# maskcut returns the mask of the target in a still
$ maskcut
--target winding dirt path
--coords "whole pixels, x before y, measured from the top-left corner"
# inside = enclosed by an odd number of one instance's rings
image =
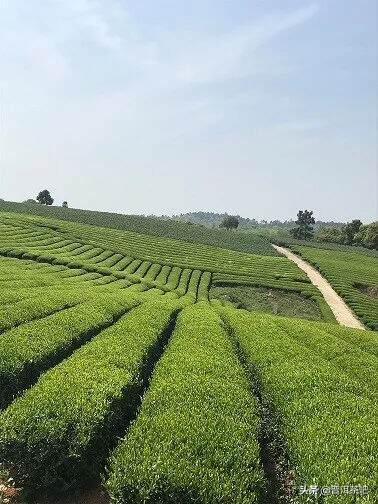
[[[306,273],[312,284],[318,288],[322,294],[325,300],[330,307],[335,316],[336,320],[342,325],[353,328],[362,329],[366,329],[363,325],[356,317],[344,301],[334,290],[327,280],[312,266],[288,249],[272,244],[272,245],[280,254],[284,255],[293,262]]]

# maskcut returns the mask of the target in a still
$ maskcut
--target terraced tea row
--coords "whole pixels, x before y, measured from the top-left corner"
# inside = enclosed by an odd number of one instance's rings
[[[296,502],[306,502],[299,495],[299,485],[367,485],[371,496],[358,501],[369,503],[377,490],[374,476],[378,471],[376,431],[378,368],[378,337],[376,333],[342,328],[334,324],[318,323],[252,313],[225,307],[217,302],[192,304],[193,298],[172,299],[172,294],[154,296],[135,307],[132,300],[117,303],[110,292],[106,301],[109,311],[121,317],[110,327],[99,332],[60,363],[43,374],[36,383],[0,414],[0,457],[19,482],[32,489],[75,484],[78,478],[99,474],[108,458],[107,487],[115,503],[198,502],[234,504],[265,503],[274,497],[271,470],[264,461],[267,453],[271,456],[270,466],[275,468],[277,479],[292,482],[285,492],[297,498]],[[64,341],[65,318],[61,317],[60,326],[50,341]],[[16,330],[21,346],[26,346],[22,333],[29,324],[23,324]],[[354,503],[354,496],[340,495],[337,503]],[[282,451],[282,472],[275,463],[278,449]],[[5,346],[2,354],[9,354],[11,363],[14,350]],[[85,309],[83,303],[64,311]],[[267,432],[275,434],[266,446]],[[147,386],[140,408],[138,399]],[[122,316],[121,307],[132,310]]]
[[[9,402],[19,392],[35,381],[39,375],[72,353],[74,349],[80,346],[106,327],[112,324],[127,311],[141,302],[142,298],[135,293],[130,292],[126,289],[115,294],[97,294],[94,299],[93,293],[86,292],[86,301],[82,299],[80,303],[57,312],[46,316],[40,312],[38,319],[13,328],[3,333],[0,339],[0,352],[2,356],[0,363],[0,387],[2,394],[0,401],[0,407]],[[77,298],[83,294],[80,291],[75,293],[65,293],[65,298]],[[43,303],[44,299],[38,296],[31,300],[37,305]],[[5,312],[1,310],[0,318]]]
[[[253,273],[256,267],[267,267],[275,274],[284,273],[291,274],[296,278],[301,275],[295,267],[287,266],[286,261],[281,257],[252,255],[204,245],[195,245],[188,242],[159,237],[151,237],[146,235],[91,226],[52,220],[53,219],[30,218],[21,215],[1,214],[1,220],[20,225],[28,228],[33,227],[49,229],[51,233],[61,233],[62,239],[67,238],[100,247],[105,243],[109,249],[127,256],[136,257],[143,260],[193,269],[234,273]],[[251,265],[251,257],[257,262]]]
[[[132,215],[125,215],[103,212],[99,212],[57,207],[47,207],[43,205],[38,205],[0,201],[0,212],[18,212],[32,215],[63,220],[95,226],[99,226],[148,235],[152,237],[163,237],[192,243],[200,245],[204,244],[210,246],[263,255],[276,255],[266,238],[245,233],[236,233],[223,229],[210,229],[200,226],[187,224],[165,219]]]
[[[115,502],[172,502],[247,503],[259,501],[265,493],[264,477],[260,462],[259,445],[260,420],[256,400],[250,392],[250,385],[219,316],[208,304],[198,304],[182,311],[178,318],[174,334],[161,360],[158,364],[149,388],[143,400],[140,412],[124,440],[115,451],[110,460],[107,488]]]
[[[210,282],[211,276],[198,270],[182,269],[177,267],[163,266],[159,264],[123,256],[102,248],[96,248],[91,245],[74,242],[70,242],[66,239],[62,240],[60,236],[54,236],[54,232],[47,231],[43,229],[25,228],[5,225],[0,232],[0,253],[13,257],[18,257],[56,265],[59,267],[64,266],[78,270],[83,269],[93,275],[87,279],[103,284],[121,280],[129,285],[139,282],[148,287],[156,287],[164,291],[175,291],[180,295],[184,295],[189,290],[196,295],[202,277],[202,286]]]
[[[276,421],[275,428],[280,429],[290,467],[295,468],[296,485],[310,486],[314,484],[321,488],[330,488],[336,484],[342,486],[359,485],[368,487],[370,496],[362,499],[357,502],[374,502],[378,492],[376,476],[378,472],[378,445],[376,436],[378,412],[377,407],[378,361],[373,352],[377,348],[378,338],[376,333],[369,334],[374,342],[369,353],[362,332],[344,329],[342,333],[364,342],[365,350],[359,350],[356,345],[340,341],[337,330],[334,336],[334,325],[307,323],[268,317],[222,308],[220,313],[229,326],[240,347],[244,359],[252,373],[259,388],[263,405],[270,411]],[[337,502],[348,503],[355,502],[355,495],[339,495]]]
[[[23,487],[27,502],[47,490],[68,489],[102,476],[115,504],[192,502],[234,504],[264,504],[282,498],[300,503],[308,501],[298,493],[300,485],[366,485],[370,493],[357,502],[372,504],[377,487],[373,476],[378,472],[376,431],[378,371],[378,336],[375,332],[350,330],[331,324],[245,312],[215,301],[208,303],[210,285],[243,285],[285,290],[316,299],[326,318],[330,318],[324,303],[306,277],[285,258],[253,255],[116,230],[9,214],[0,216],[0,404],[0,458],[2,470],[15,478],[15,485]],[[339,494],[337,503],[355,503],[354,496]]]
[[[24,216],[2,216],[3,225],[0,229],[0,246],[4,253],[57,263],[99,272],[103,274],[127,278],[131,281],[141,280],[152,281],[152,272],[158,272],[158,268],[172,267],[176,272],[187,269],[220,274],[232,274],[243,278],[254,279],[255,282],[264,282],[268,285],[273,282],[284,288],[287,282],[296,281],[306,282],[308,278],[285,258],[251,255],[203,246],[195,246],[189,243],[171,240],[164,238],[159,239],[112,230],[48,220],[28,219]],[[158,287],[163,289],[165,284],[159,281],[165,279],[163,275],[158,278]],[[106,241],[108,249],[99,246]],[[151,278],[148,274],[149,269]]]
[[[1,459],[17,465],[17,479],[36,488],[48,481],[52,485],[70,481],[74,478],[93,474],[93,467],[116,439],[120,426],[124,427],[135,408],[141,389],[141,379],[163,343],[168,326],[179,306],[178,301],[153,301],[136,308],[108,329],[101,332],[66,360],[43,375],[35,385],[6,409],[1,418]]]
[[[150,288],[146,285],[141,283],[134,284],[129,281],[122,279],[121,280],[109,275],[104,275],[97,273],[89,273],[85,270],[81,269],[70,268],[60,265],[51,265],[47,263],[41,263],[30,260],[18,259],[7,257],[0,257],[0,284],[1,288],[0,299],[0,305],[18,301],[31,297],[39,293],[46,295],[46,288],[48,288],[50,293],[60,291],[65,292],[72,289],[81,289],[83,293],[83,297],[88,294],[86,292],[96,286],[96,290],[92,293],[98,293],[105,289],[105,291],[114,290],[131,286],[135,289],[141,291]]]

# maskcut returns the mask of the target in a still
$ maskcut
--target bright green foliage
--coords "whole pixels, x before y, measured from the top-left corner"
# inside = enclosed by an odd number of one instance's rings
[[[331,361],[333,365],[339,368],[344,372],[357,380],[361,383],[366,383],[366,391],[377,398],[378,386],[378,354],[374,355],[374,349],[378,344],[378,335],[371,332],[372,342],[366,346],[366,351],[359,348],[358,339],[363,340],[367,343],[366,334],[358,330],[349,330],[344,332],[350,335],[349,342],[341,339],[335,327],[327,324],[319,324],[310,328],[305,322],[296,319],[280,317],[272,320],[278,328],[285,331],[287,335],[304,345],[323,359]]]
[[[157,286],[165,291],[176,289],[181,296],[189,289],[192,294],[198,294],[202,300],[208,298],[204,286],[211,273],[213,283],[218,284],[230,282],[242,285],[261,285],[267,287],[276,287],[303,293],[313,298],[318,303],[324,318],[332,320],[333,316],[320,294],[308,281],[307,277],[293,264],[285,258],[251,255],[203,246],[194,246],[189,243],[161,238],[152,238],[145,235],[130,234],[116,230],[99,228],[63,222],[30,218],[6,214],[2,217],[4,223],[0,230],[0,244],[9,245],[2,253],[32,257],[39,261],[70,267],[134,282],[142,282],[151,287]],[[12,242],[6,227],[13,227],[18,224],[18,237],[16,242]],[[201,285],[201,294],[198,288],[201,272],[206,273]],[[73,242],[71,248],[67,242],[67,237],[72,235]],[[87,243],[75,242],[80,234]],[[105,249],[100,246],[105,240],[110,249]],[[175,271],[174,275],[169,276],[168,267]],[[103,284],[112,280],[99,280],[97,283]],[[157,274],[157,269],[164,271],[162,275]],[[179,269],[182,279],[176,277]],[[92,250],[87,248],[92,243]],[[132,255],[139,257],[133,260]],[[173,278],[178,281],[172,283]]]
[[[176,292],[180,295],[182,295],[187,291],[190,279],[192,272],[190,269],[184,269],[180,277],[178,287],[177,285]]]
[[[322,335],[318,325],[304,322],[309,337],[295,333],[291,338],[290,327],[282,329],[275,317],[252,314],[223,307],[220,312],[229,325],[245,356],[246,361],[260,386],[262,400],[277,417],[291,465],[295,469],[297,486],[316,483],[320,486],[359,484],[368,485],[372,497],[378,493],[376,475],[378,471],[378,442],[376,434],[378,426],[377,393],[366,386],[368,382],[363,372],[357,377],[357,365],[368,361],[371,370],[373,362],[356,350],[357,358],[355,367],[353,363],[353,353],[349,347],[349,359],[344,363],[338,354],[334,338],[329,348],[319,352]],[[338,503],[350,503],[355,502],[352,496],[339,497]],[[354,370],[347,371],[348,361]],[[328,326],[327,331],[331,332],[334,326]],[[304,498],[298,502],[308,502]],[[310,341],[313,334],[314,340]]]
[[[19,391],[32,383],[41,373],[57,363],[80,345],[92,337],[98,332],[111,324],[129,309],[136,306],[139,302],[125,291],[116,294],[101,294],[86,302],[36,321],[23,324],[4,333],[0,339],[0,389],[2,393],[0,400],[0,408]]]
[[[154,264],[150,265],[146,272],[144,276],[145,280],[152,281],[154,281],[162,268],[163,267],[159,264]]]
[[[334,336],[336,336],[340,339],[357,347],[363,351],[371,354],[378,357],[378,337],[377,332],[371,331],[352,330],[343,326],[335,325],[332,326],[332,330],[330,332],[330,326],[326,325],[322,325],[323,329]]]
[[[257,503],[263,487],[263,476],[260,468],[258,443],[259,421],[255,400],[250,393],[250,386],[219,316],[208,304],[200,303],[182,311],[178,318],[173,336],[163,357],[156,368],[149,389],[144,398],[139,416],[131,428],[126,438],[115,451],[110,462],[110,474],[107,486],[115,503],[169,503],[238,504]]]
[[[171,268],[168,266],[166,265],[162,267],[157,277],[156,278],[156,282],[162,284],[166,284],[168,280],[169,274],[170,276]]]
[[[114,282],[118,279],[128,281],[132,283],[141,282],[148,287],[157,287],[165,291],[175,290],[179,285],[182,271],[180,267],[153,263],[147,260],[133,259],[103,248],[72,242],[73,247],[68,247],[66,239],[57,242],[57,237],[52,237],[56,230],[38,228],[40,234],[30,233],[30,226],[31,222],[23,223],[23,228],[20,224],[16,242],[7,231],[7,227],[12,228],[13,219],[5,219],[7,223],[0,227],[0,244],[9,244],[0,251],[7,256],[27,258],[43,263],[52,264],[59,268],[65,267],[71,269],[71,271],[62,270],[63,277],[69,275],[78,276],[84,274],[78,281],[95,280],[94,285],[102,285]],[[180,288],[178,292],[182,296],[188,291],[193,295],[197,296],[198,286],[202,274],[201,270],[194,271],[190,270],[190,278],[187,282],[185,275],[181,284],[185,289]],[[38,285],[44,285],[43,279],[39,277],[37,281]],[[159,272],[165,267],[165,274],[159,277]],[[210,272],[204,278],[210,278]],[[20,232],[24,228],[24,235]],[[207,284],[203,281],[203,285]]]
[[[211,283],[211,273],[207,272],[206,272],[202,274],[198,287],[197,297],[198,301],[208,301],[209,297],[209,290]]]
[[[99,468],[121,436],[127,435],[112,457],[109,487],[120,503],[124,492],[129,502],[161,502],[266,504],[259,459],[260,434],[265,430],[265,411],[271,413],[296,474],[295,483],[313,484],[313,476],[321,484],[368,484],[373,493],[378,450],[374,436],[378,378],[378,338],[374,332],[345,329],[341,326],[244,312],[212,300],[186,309],[179,317],[174,335],[156,370],[139,415],[127,433],[129,422],[138,414],[137,407],[149,377],[164,348],[178,310],[197,301],[207,301],[211,285],[242,286],[271,289],[316,301],[325,319],[335,321],[321,295],[298,268],[286,258],[226,250],[233,247],[224,237],[224,249],[193,242],[202,236],[180,240],[169,238],[156,218],[156,231],[149,231],[147,220],[130,218],[128,231],[2,212],[0,218],[0,383],[2,407],[9,405],[0,415],[0,459],[16,478],[17,486],[24,486],[38,492],[40,487],[56,487],[87,475],[98,477]],[[327,244],[317,249],[303,247],[303,242],[291,242],[314,255],[312,259],[360,315],[366,317],[371,328],[376,317],[375,279],[376,258],[371,250],[362,255],[357,247],[339,252]],[[223,231],[240,247],[239,233]],[[240,343],[243,358],[240,364],[234,338]],[[252,374],[248,383],[243,366]],[[259,384],[262,398],[255,394]],[[228,325],[221,324],[219,312]],[[13,394],[20,394],[11,404]]]
[[[102,253],[95,257],[91,258],[91,263],[100,259],[106,260],[110,256],[104,257],[111,251],[115,254],[136,258],[146,261],[194,269],[235,273],[250,274],[254,269],[251,258],[258,261],[257,266],[263,266],[273,272],[278,273],[281,267],[285,268],[285,263],[290,264],[284,258],[275,256],[252,256],[248,254],[205,245],[196,245],[188,242],[159,237],[153,237],[132,232],[103,228],[47,219],[33,219],[29,217],[10,214],[1,214],[2,221],[9,224],[18,222],[21,229],[33,227],[40,230],[44,225],[43,232],[40,236],[29,237],[29,232],[25,238],[13,242],[9,236],[3,241],[0,228],[0,248],[3,242],[8,248],[13,248],[22,252],[34,252],[41,254],[40,243],[53,236],[60,235],[62,240],[70,236],[81,239],[76,248],[81,247],[86,244],[92,244],[94,248],[100,248],[103,243],[107,244],[108,250],[102,249]],[[49,247],[50,255],[59,255],[62,262],[64,258],[64,249],[59,244],[57,249],[53,245]],[[291,265],[286,267],[295,274],[296,268]],[[79,255],[76,260],[81,260]]]
[[[25,299],[10,305],[3,306],[0,310],[0,333],[7,329],[11,328],[15,326],[34,319],[41,318],[79,303],[79,302],[84,300],[83,295],[79,292],[74,292],[69,295],[66,293],[47,293],[44,295],[34,297],[30,299]]]
[[[89,475],[98,468],[101,459],[133,413],[141,390],[141,377],[156,356],[165,334],[178,307],[178,303],[154,301],[137,307],[111,327],[100,333],[91,341],[75,352],[71,357],[43,375],[35,385],[12,403],[0,417],[0,460],[4,461],[20,483],[24,482],[35,489],[39,487],[54,486],[61,483],[69,483],[81,475]]]
[[[12,290],[6,289],[8,290],[1,290],[0,293],[0,306],[2,306],[16,302],[26,298],[32,297],[33,289],[27,289],[26,291],[20,292],[22,291],[18,290],[10,289]]]
[[[166,284],[162,283],[170,290],[174,290],[178,288],[183,272],[181,269],[182,268],[174,267],[170,270],[170,272],[168,276]]]

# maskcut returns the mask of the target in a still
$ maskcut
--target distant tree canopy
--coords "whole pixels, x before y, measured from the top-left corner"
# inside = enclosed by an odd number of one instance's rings
[[[359,230],[357,234],[354,236],[354,240],[357,245],[360,245],[377,250],[378,250],[378,220],[372,223],[367,225],[362,225]]]
[[[358,233],[362,225],[362,223],[359,219],[355,219],[348,223],[344,226],[343,227],[341,231],[341,235],[342,241],[344,244],[351,245],[353,244],[355,235]]]
[[[356,219],[339,228],[321,227],[315,236],[316,240],[326,242],[338,243],[348,245],[358,245],[378,250],[378,221],[365,225],[364,226],[360,220]]]
[[[296,223],[297,227],[290,230],[290,233],[297,239],[308,240],[313,237],[314,233],[313,225],[315,224],[315,220],[313,216],[313,211],[304,210],[304,211],[300,210],[297,215],[297,219],[295,223]]]
[[[62,203],[62,207],[67,208],[68,206],[68,202],[67,201],[63,201]]]
[[[50,192],[46,189],[44,190],[39,192],[38,196],[37,194],[36,200],[41,204],[48,205],[52,205],[54,201],[50,194]]]
[[[233,216],[225,216],[219,226],[220,228],[233,229],[237,229],[237,228],[239,224],[239,220],[237,217]]]
[[[208,212],[202,211],[198,211],[196,212],[183,213],[176,215],[174,215],[170,218],[176,221],[183,222],[190,222],[194,224],[201,225],[205,227],[218,228],[222,222],[229,214],[223,213]],[[258,225],[258,221],[254,219],[246,218],[237,215],[235,216],[239,221],[238,229],[239,227],[248,228],[255,227]],[[167,216],[163,216],[164,218]]]
[[[37,201],[34,199],[28,199],[26,200],[22,203],[31,204],[37,204]]]
[[[178,214],[171,217],[164,215],[159,217],[160,219],[171,220],[201,225],[205,227],[218,228],[223,220],[223,219],[229,215],[225,213],[217,213],[209,211],[199,211],[195,212],[191,212]],[[276,219],[268,221],[266,219],[258,221],[254,218],[243,217],[239,215],[234,215],[239,221],[238,229],[271,228],[281,228],[282,230],[289,231],[294,225],[294,220],[282,220]],[[346,223],[341,222],[324,221],[315,221],[314,230],[324,226],[329,227],[340,227]],[[150,214],[149,217],[153,217]]]

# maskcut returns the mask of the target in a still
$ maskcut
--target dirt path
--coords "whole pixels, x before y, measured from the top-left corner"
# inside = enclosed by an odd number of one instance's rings
[[[340,296],[336,293],[332,287],[316,269],[312,266],[286,248],[275,245],[272,246],[280,253],[292,261],[301,269],[306,273],[313,285],[315,285],[320,291],[334,314],[337,321],[342,325],[353,328],[366,329],[363,325],[356,317]]]

